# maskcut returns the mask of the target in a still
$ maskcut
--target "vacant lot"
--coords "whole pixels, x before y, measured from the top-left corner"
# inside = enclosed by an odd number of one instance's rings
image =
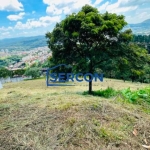
[[[121,150],[142,150],[146,149],[141,145],[150,145],[150,105],[145,104],[144,102],[140,105],[128,103],[121,95],[108,99],[95,96],[85,95],[81,94],[88,89],[88,83],[75,83],[76,86],[62,87],[46,87],[45,81],[44,79],[25,81],[18,83],[11,83],[5,84],[3,89],[0,92],[0,150],[13,150],[11,149],[20,150]],[[148,84],[133,83],[116,80],[105,79],[103,83],[93,83],[93,90],[104,89],[108,87],[111,87],[117,90],[130,87],[133,91],[139,89],[149,86]]]

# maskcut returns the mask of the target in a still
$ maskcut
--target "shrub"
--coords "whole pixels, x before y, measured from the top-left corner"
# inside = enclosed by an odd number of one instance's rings
[[[113,88],[108,87],[108,88],[104,90],[92,91],[92,95],[97,96],[101,96],[107,98],[109,98],[116,95],[117,94],[117,90],[116,92]],[[85,95],[86,95],[89,93],[87,92],[82,93]]]
[[[35,67],[31,68],[30,68],[25,71],[25,76],[32,76],[32,78],[35,78],[33,79],[40,77],[40,72],[39,68]]]
[[[0,69],[0,78],[5,78],[11,75],[11,72],[7,69],[3,67],[1,68]]]

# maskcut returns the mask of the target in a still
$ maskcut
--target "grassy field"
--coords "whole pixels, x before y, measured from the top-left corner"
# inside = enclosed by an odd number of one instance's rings
[[[45,80],[43,79],[26,81],[18,83],[6,83],[1,91],[0,89],[0,150],[145,150],[144,145],[150,145],[150,107],[147,103],[135,104],[128,103],[122,96],[118,95],[108,99],[96,96],[88,95],[83,95],[83,92],[88,89],[88,83],[75,83],[76,86],[66,87],[46,87]],[[100,83],[93,83],[93,90],[106,89],[107,87],[111,87],[117,90],[124,89],[129,87],[133,90],[137,90],[149,86],[148,84],[133,83],[116,80],[104,79],[104,82]]]

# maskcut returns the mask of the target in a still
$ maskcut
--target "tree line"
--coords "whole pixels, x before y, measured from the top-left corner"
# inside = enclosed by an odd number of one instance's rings
[[[132,42],[137,44],[137,45],[146,49],[147,49],[149,54],[150,54],[150,35],[133,35]]]
[[[145,43],[149,43],[150,45],[150,35],[133,35],[133,37],[132,41],[134,42]]]
[[[13,78],[11,77],[24,76],[30,76],[34,79],[39,78],[41,75],[41,70],[40,72],[41,68],[35,65],[32,66],[25,69],[13,70],[8,70],[7,68],[1,67],[0,70],[0,78],[5,78],[10,77]]]
[[[0,66],[0,78],[4,78],[18,76],[32,76],[32,78],[37,78],[41,76],[41,69],[43,68],[47,68],[51,65],[49,64],[50,62],[48,58],[44,63],[38,62],[35,63],[30,66],[28,66],[24,68],[21,69],[21,68],[17,70],[13,70],[13,71],[6,68],[4,64],[4,66]]]

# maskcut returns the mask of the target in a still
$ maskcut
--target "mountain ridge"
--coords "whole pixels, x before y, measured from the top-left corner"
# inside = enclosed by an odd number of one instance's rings
[[[129,24],[123,28],[125,29],[123,30],[130,29],[131,29],[133,33],[133,34],[140,35],[150,35],[150,19],[148,19],[140,23],[133,24]]]
[[[149,23],[150,25],[150,19],[148,19],[146,20],[140,23]]]
[[[22,37],[10,38],[0,39],[0,52],[3,49],[7,49],[11,51],[14,50],[20,51],[24,51],[39,47],[47,46],[47,41],[45,35],[37,35],[39,36]],[[133,34],[145,35],[148,34],[150,35],[150,19],[148,19],[140,23],[134,24],[129,24],[125,27],[124,28],[123,30],[130,29],[133,31]]]

